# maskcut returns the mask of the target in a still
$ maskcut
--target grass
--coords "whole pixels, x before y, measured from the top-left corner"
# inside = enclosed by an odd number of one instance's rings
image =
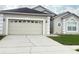
[[[52,37],[54,36],[50,36],[48,37],[62,44],[67,45],[79,45],[79,35],[58,35],[60,36]]]
[[[6,36],[0,36],[0,40],[5,37]]]

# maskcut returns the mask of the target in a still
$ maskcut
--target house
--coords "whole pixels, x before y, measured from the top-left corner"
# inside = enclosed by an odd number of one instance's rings
[[[53,34],[53,19],[55,18],[52,18],[56,16],[56,14],[55,13],[42,6],[40,5],[37,6],[33,8],[32,9],[42,12],[46,13],[47,14],[51,15],[50,18],[50,34]]]
[[[79,34],[79,16],[78,16],[75,14],[68,11],[60,14],[58,15],[54,14],[56,13],[51,12],[47,9],[41,6],[38,6],[32,9],[28,8],[24,7],[26,8],[21,8],[6,10],[0,11],[0,35],[7,35],[11,34],[9,35],[19,34],[34,35],[43,35],[58,34]]]
[[[11,35],[15,34],[19,34],[34,35],[49,35],[50,33],[50,18],[48,14],[35,10],[28,8],[19,8],[15,9],[7,10],[0,11],[0,35],[6,35],[13,34]]]
[[[54,20],[54,26],[53,29],[54,27],[53,33],[56,34],[79,34],[79,16],[78,16],[75,14],[68,11],[63,13],[62,13],[55,17]]]

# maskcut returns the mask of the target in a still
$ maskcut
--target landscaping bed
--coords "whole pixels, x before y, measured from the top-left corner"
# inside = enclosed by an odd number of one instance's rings
[[[79,35],[60,35],[58,36],[47,36],[50,38],[62,44],[67,45],[79,45]]]
[[[78,52],[79,52],[79,49],[74,50]]]
[[[5,37],[6,36],[0,36],[0,40]]]

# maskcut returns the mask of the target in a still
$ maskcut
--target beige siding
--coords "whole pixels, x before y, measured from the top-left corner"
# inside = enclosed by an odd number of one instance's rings
[[[60,27],[62,27],[61,18],[60,17],[55,19],[54,20],[54,32],[53,30],[54,34],[61,34],[61,30],[62,28]],[[59,24],[60,22],[61,26],[58,26],[58,22]]]
[[[46,30],[45,31],[46,34],[50,34],[50,19],[49,21],[50,17],[48,17],[45,21],[45,29],[48,29]]]
[[[3,34],[3,14],[0,14],[0,35]]]
[[[65,25],[63,25],[63,22],[61,21],[61,17],[59,17],[54,19],[54,34],[79,34],[79,18],[76,17],[74,16],[72,16],[64,19],[65,20]],[[65,30],[65,33],[63,32],[64,31],[64,29],[63,29],[66,26],[66,23],[68,20],[70,20],[70,19],[75,19],[78,22],[78,32],[66,32],[66,30]],[[58,23],[60,23],[61,24],[61,26],[58,26]],[[63,27],[64,26],[64,27]]]

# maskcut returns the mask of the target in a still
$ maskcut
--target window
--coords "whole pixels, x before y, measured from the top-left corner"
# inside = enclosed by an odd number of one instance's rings
[[[27,23],[30,23],[30,20],[27,20]]]
[[[76,31],[76,26],[68,26],[68,31]]]
[[[70,31],[77,31],[77,22],[76,22],[71,19],[71,21],[67,22],[67,30]]]
[[[38,23],[38,21],[35,21],[35,23]]]
[[[47,24],[47,19],[46,22]]]
[[[2,20],[5,22],[5,19]]]
[[[76,31],[77,30],[76,27],[73,27],[73,30]]]
[[[14,20],[10,20],[11,24],[13,21]]]
[[[34,23],[34,21],[31,21],[31,23]]]
[[[42,23],[42,21],[39,21],[39,23]]]
[[[15,24],[17,21],[18,20],[15,20]]]
[[[61,26],[60,22],[59,24],[58,22],[58,26]]]
[[[19,20],[19,23],[23,22],[21,21],[23,20]]]
[[[27,20],[23,20],[24,24],[26,21]]]

